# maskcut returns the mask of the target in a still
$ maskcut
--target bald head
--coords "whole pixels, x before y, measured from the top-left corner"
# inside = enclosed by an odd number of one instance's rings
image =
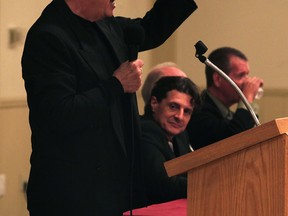
[[[168,76],[176,76],[187,77],[187,76],[183,71],[179,69],[175,63],[171,62],[167,62],[157,65],[153,68],[151,70],[147,76],[142,88],[142,91],[141,91],[143,99],[145,103],[145,105],[148,104],[151,96],[151,92],[155,84],[161,77]]]

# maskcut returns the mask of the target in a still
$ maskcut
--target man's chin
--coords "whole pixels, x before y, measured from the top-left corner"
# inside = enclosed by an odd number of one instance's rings
[[[177,130],[173,129],[175,130],[171,130],[170,129],[169,134],[174,137],[175,136],[183,132],[183,130]]]

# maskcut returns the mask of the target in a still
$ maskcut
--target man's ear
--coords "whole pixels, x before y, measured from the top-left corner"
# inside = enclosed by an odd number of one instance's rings
[[[156,97],[155,96],[151,96],[151,98],[150,103],[152,112],[155,112],[156,107],[158,106],[158,102]]]
[[[213,75],[213,80],[214,84],[216,87],[220,87],[221,86],[221,82],[224,80],[222,78],[218,73],[214,72]]]

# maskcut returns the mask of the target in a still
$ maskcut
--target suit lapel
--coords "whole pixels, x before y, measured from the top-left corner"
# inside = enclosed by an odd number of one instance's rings
[[[58,12],[63,14],[64,18],[67,19],[70,26],[79,42],[80,48],[79,52],[86,62],[92,69],[97,75],[101,79],[107,79],[111,77],[113,71],[111,71],[111,74],[104,74],[105,70],[104,69],[102,73],[98,62],[94,60],[97,55],[95,48],[97,49],[95,38],[87,32],[80,22],[76,17],[70,10],[64,1],[53,1],[53,3],[57,4]],[[103,34],[114,55],[117,62],[116,65],[118,65],[128,59],[127,56],[127,48],[123,41],[117,35],[116,29],[117,25],[112,23],[113,19],[111,18],[108,23],[109,25],[113,25],[114,28],[108,29],[107,22],[106,20],[96,23],[99,29]],[[124,136],[123,131],[122,124],[119,113],[119,106],[122,106],[120,99],[114,101],[114,104],[111,104],[111,109],[110,113],[112,121],[114,131],[120,143],[125,154],[127,155],[127,153],[124,141]],[[101,54],[101,50],[97,50]]]
[[[189,146],[188,144],[189,142],[188,137],[187,137],[185,132],[184,132],[180,134],[179,134],[176,136],[174,138],[175,145],[177,146],[179,156],[183,155],[190,152]]]
[[[128,52],[128,50],[126,45],[124,42],[122,34],[122,31],[118,28],[116,22],[115,24],[115,19],[116,18],[112,17],[98,22],[96,22],[96,24],[102,32],[106,38],[111,48],[115,54],[118,61],[121,63],[127,60]]]

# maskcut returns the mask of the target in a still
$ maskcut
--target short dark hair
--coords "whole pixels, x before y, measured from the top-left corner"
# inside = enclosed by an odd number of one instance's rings
[[[176,90],[182,93],[189,94],[192,98],[190,102],[193,107],[194,107],[193,111],[199,107],[200,103],[200,99],[199,90],[195,83],[193,81],[186,77],[174,76],[166,76],[168,77],[163,77],[158,80],[152,90],[149,102],[145,106],[145,116],[150,116],[153,114],[150,102],[151,102],[151,97],[154,96],[156,97],[158,102],[159,102],[163,101],[161,100],[167,97],[167,93],[173,90]]]
[[[231,70],[230,59],[231,56],[235,56],[240,58],[246,61],[248,61],[247,57],[240,51],[234,48],[228,47],[222,47],[213,51],[208,57],[209,60],[224,72],[228,75],[229,74]],[[205,69],[206,79],[206,86],[208,87],[212,85],[213,83],[213,73],[216,71],[210,67],[206,65]]]

